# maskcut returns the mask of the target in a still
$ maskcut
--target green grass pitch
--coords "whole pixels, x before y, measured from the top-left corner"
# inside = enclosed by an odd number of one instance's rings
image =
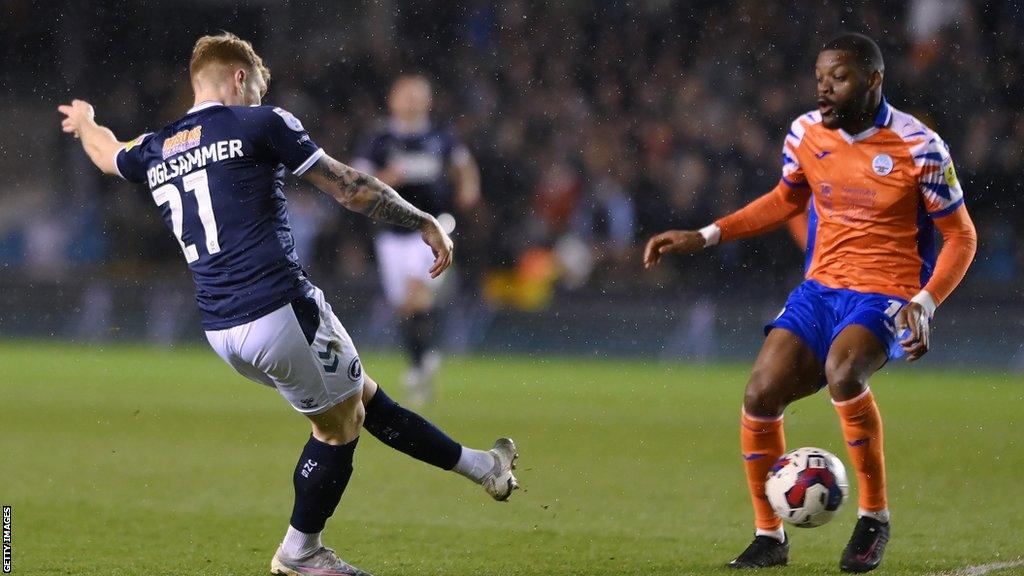
[[[500,435],[511,435],[520,446],[519,490],[508,503],[495,503],[468,481],[411,460],[365,434],[357,452],[353,480],[325,534],[325,542],[350,561],[378,575],[641,575],[726,574],[721,565],[744,548],[753,532],[738,447],[738,408],[748,366],[688,366],[635,361],[509,357],[453,359],[444,368],[441,401],[424,413],[462,443],[484,448]],[[277,394],[236,375],[206,348],[156,351],[141,347],[90,348],[59,344],[10,343],[0,346],[0,504],[13,506],[13,574],[253,575],[267,573],[270,558],[286,526],[291,506],[291,473],[309,427]],[[894,535],[881,574],[932,574],[983,564],[1014,561],[1024,554],[1024,382],[1019,375],[939,371],[925,367],[885,371],[872,382],[884,416]],[[838,574],[838,558],[855,520],[856,488],[852,498],[832,524],[812,530],[791,529],[791,566],[771,574]],[[786,420],[788,446],[819,445],[847,459],[835,413],[823,394],[792,405]],[[365,368],[398,398],[401,363],[396,356],[366,354]],[[1019,567],[992,572],[1001,576],[1024,571]]]

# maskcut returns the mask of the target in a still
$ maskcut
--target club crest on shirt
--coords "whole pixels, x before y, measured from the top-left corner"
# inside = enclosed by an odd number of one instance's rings
[[[162,158],[165,160],[171,156],[199,146],[201,140],[202,130],[202,125],[198,125],[193,128],[180,131],[164,140],[162,154]]]
[[[275,107],[273,111],[282,117],[288,127],[294,131],[298,132],[302,132],[304,129],[300,121],[293,115],[289,112],[279,107]]]
[[[894,165],[891,157],[886,154],[879,154],[874,157],[872,161],[872,168],[875,173],[880,176],[888,175],[892,170]]]
[[[350,363],[348,370],[348,378],[354,382],[358,382],[362,376],[362,368],[361,363],[358,357],[355,357]]]

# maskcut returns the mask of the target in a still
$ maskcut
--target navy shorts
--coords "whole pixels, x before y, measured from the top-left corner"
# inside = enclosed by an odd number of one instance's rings
[[[820,362],[824,364],[833,340],[847,327],[854,324],[863,326],[873,332],[887,351],[888,359],[901,358],[904,354],[896,335],[895,316],[908,301],[898,297],[872,293],[864,293],[846,289],[829,288],[813,280],[807,280],[801,284],[790,294],[782,311],[776,319],[764,327],[766,336],[773,328],[783,328],[795,334],[810,347]]]

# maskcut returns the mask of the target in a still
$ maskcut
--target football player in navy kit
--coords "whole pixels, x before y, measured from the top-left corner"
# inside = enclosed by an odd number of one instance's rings
[[[430,114],[432,97],[430,81],[419,75],[408,75],[397,78],[388,98],[390,117],[382,129],[369,137],[352,166],[380,178],[412,203],[434,214],[466,213],[479,203],[480,196],[480,176],[475,160],[464,145],[447,129],[432,124]],[[375,239],[376,255],[386,299],[400,317],[404,343],[410,358],[410,367],[405,376],[406,400],[414,405],[422,405],[432,397],[434,377],[440,365],[440,356],[430,348],[434,306],[440,279],[427,274],[433,255],[414,232],[402,227],[382,223]]]
[[[362,427],[384,443],[422,461],[461,474],[478,483],[495,499],[506,500],[517,486],[512,470],[517,453],[511,440],[501,438],[489,452],[462,447],[425,419],[393,402],[363,370],[351,339],[320,291],[308,279],[295,254],[282,187],[286,170],[307,180],[346,207],[378,221],[412,230],[431,251],[430,278],[438,277],[452,262],[452,242],[434,217],[406,201],[387,184],[336,161],[315,143],[297,118],[280,108],[260,105],[270,74],[249,43],[227,33],[198,39],[189,65],[195,104],[182,118],[163,128],[128,142],[119,141],[109,129],[95,123],[93,107],[81,99],[60,107],[63,131],[77,136],[92,161],[103,172],[148,185],[152,198],[179,244],[192,273],[207,340],[224,361],[247,378],[275,389],[312,422],[312,430],[293,475],[295,499],[287,533],[271,561],[272,574],[366,575],[323,546],[319,536],[338,503],[352,473],[352,459]]]

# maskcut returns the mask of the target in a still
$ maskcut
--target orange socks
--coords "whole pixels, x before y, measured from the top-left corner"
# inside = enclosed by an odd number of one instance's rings
[[[767,474],[775,462],[785,451],[785,442],[782,417],[775,419],[761,418],[748,416],[745,411],[741,413],[741,448],[750,492],[755,514],[755,525],[760,530],[771,531],[780,530],[783,521],[774,513],[765,493],[765,482]]]
[[[871,391],[868,389],[860,395],[847,401],[833,402],[839,415],[850,461],[855,469],[859,488],[859,507],[862,512],[879,512],[887,510],[887,505],[883,448],[883,428],[880,414]]]
[[[883,429],[880,414],[870,388],[857,397],[847,401],[833,403],[840,418],[849,457],[858,479],[860,515],[869,515],[873,517],[879,512],[888,519],[883,448]],[[782,521],[774,512],[766,497],[764,488],[766,476],[774,463],[785,451],[785,442],[782,417],[775,419],[752,417],[743,411],[741,415],[741,447],[750,494],[755,513],[755,523],[758,531],[773,531],[781,529]]]

